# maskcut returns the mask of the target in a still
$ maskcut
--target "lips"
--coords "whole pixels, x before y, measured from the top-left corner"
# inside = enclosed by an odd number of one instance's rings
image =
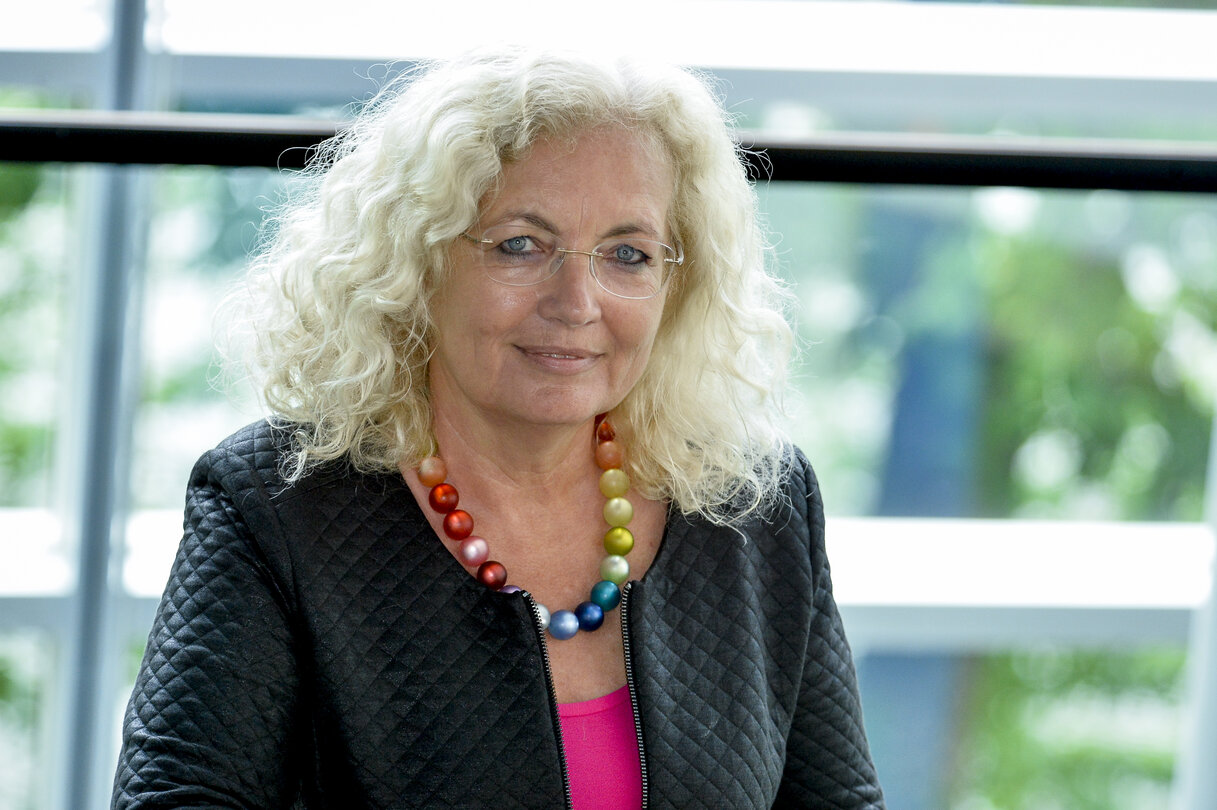
[[[566,359],[583,359],[595,356],[600,353],[589,350],[572,347],[544,345],[517,345],[518,349],[528,354],[551,356]]]
[[[517,345],[517,349],[526,357],[536,363],[548,368],[573,371],[583,369],[590,365],[599,357],[600,353],[584,349],[559,346],[539,346]]]

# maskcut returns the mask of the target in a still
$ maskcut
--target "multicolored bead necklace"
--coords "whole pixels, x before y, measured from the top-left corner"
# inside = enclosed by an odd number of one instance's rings
[[[602,540],[607,553],[600,565],[601,580],[592,587],[589,600],[581,603],[573,610],[558,610],[551,615],[545,606],[537,603],[543,628],[554,638],[560,640],[572,638],[579,630],[594,631],[602,625],[606,614],[619,604],[620,586],[629,578],[629,563],[624,557],[634,546],[634,538],[627,526],[633,516],[633,507],[625,496],[629,486],[628,475],[622,470],[623,450],[609,422],[603,419],[597,422],[595,460],[602,472],[599,481],[600,490],[607,500],[603,509],[604,518],[609,527]],[[521,588],[507,583],[507,570],[501,563],[489,559],[489,548],[485,539],[472,534],[474,523],[471,514],[458,508],[459,494],[454,486],[446,482],[447,467],[439,456],[431,456],[420,462],[417,471],[419,481],[430,489],[428,502],[432,509],[443,515],[443,531],[448,538],[459,543],[457,556],[467,567],[476,568],[475,577],[488,588],[502,592],[517,592]]]

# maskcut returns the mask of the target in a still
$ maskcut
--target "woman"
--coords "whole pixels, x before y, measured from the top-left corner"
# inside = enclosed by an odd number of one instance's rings
[[[783,443],[774,408],[790,343],[746,176],[721,107],[701,81],[673,68],[599,64],[570,55],[501,51],[459,59],[383,93],[346,133],[325,147],[314,190],[286,209],[233,320],[252,325],[254,366],[276,420],[249,426],[200,459],[189,485],[185,533],[128,712],[113,806],[334,807],[882,807],[867,748],[851,659],[831,593],[818,486],[804,458]]]

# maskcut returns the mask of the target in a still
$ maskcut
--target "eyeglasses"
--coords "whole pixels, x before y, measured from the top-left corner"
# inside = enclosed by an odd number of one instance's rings
[[[612,295],[626,299],[648,299],[658,294],[668,280],[672,267],[683,264],[683,252],[657,241],[630,237],[614,238],[585,251],[561,247],[553,234],[529,226],[508,225],[489,228],[479,237],[462,233],[478,250],[483,267],[492,280],[510,286],[529,286],[538,284],[553,276],[561,266],[567,254],[588,255],[590,272],[600,287]]]

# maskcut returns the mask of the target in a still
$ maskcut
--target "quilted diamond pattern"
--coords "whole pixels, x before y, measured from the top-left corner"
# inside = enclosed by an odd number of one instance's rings
[[[185,529],[128,711],[114,795],[114,808],[208,807],[259,808],[556,807],[564,803],[561,761],[536,632],[522,597],[489,592],[471,579],[434,537],[408,490],[397,476],[361,475],[335,464],[286,489],[275,476],[286,434],[262,422],[245,429],[199,460],[188,488]],[[739,533],[672,515],[660,554],[644,581],[631,588],[629,619],[651,807],[882,807],[882,800],[867,751],[849,652],[832,599],[818,491],[803,461],[792,471],[790,508]]]
[[[631,593],[630,618],[637,649],[634,667],[646,675],[638,685],[653,807],[706,807],[700,785],[711,784],[723,807],[881,808],[883,802],[866,742],[852,659],[832,594],[818,485],[800,454],[791,476],[790,502],[764,523],[757,521],[739,531],[673,517],[656,567],[663,573],[636,584]]]

